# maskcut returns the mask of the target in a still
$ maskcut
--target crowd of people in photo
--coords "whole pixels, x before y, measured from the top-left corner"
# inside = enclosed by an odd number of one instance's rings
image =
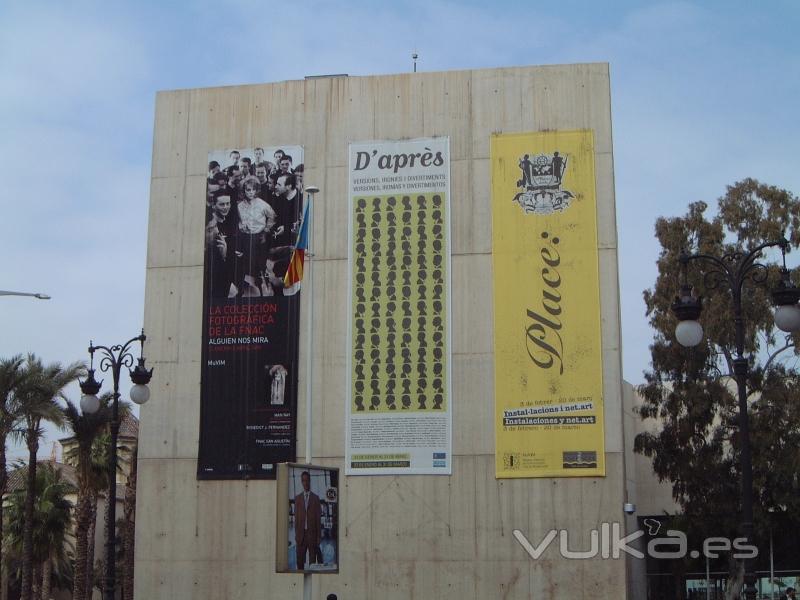
[[[213,297],[288,295],[291,291],[284,288],[283,281],[299,231],[302,211],[304,164],[294,164],[294,158],[282,150],[275,151],[271,161],[266,157],[263,148],[254,148],[252,159],[236,150],[230,152],[230,164],[224,168],[216,160],[209,161],[207,182],[206,247],[206,279]]]

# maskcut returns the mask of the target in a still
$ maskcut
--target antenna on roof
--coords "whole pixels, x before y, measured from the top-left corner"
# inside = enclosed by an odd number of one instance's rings
[[[413,72],[416,73],[417,71],[417,64],[418,54],[416,50],[417,49],[415,49],[412,54],[413,64]]]

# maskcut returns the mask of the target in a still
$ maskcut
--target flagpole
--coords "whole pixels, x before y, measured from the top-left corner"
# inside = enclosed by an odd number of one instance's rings
[[[310,186],[306,189],[307,195],[308,209],[306,215],[307,222],[308,245],[306,256],[308,260],[308,274],[303,285],[305,293],[303,295],[308,297],[308,316],[307,339],[306,400],[306,428],[305,451],[305,462],[309,465],[312,461],[312,414],[313,404],[312,397],[313,375],[313,305],[312,280],[313,272],[311,268],[311,263],[313,259],[313,197],[320,189],[314,186]]]
[[[312,434],[313,430],[312,421],[312,410],[313,406],[312,395],[313,373],[313,310],[312,275],[311,263],[314,257],[313,252],[313,196],[320,189],[314,186],[306,187],[308,207],[306,212],[308,243],[306,253],[308,261],[308,275],[304,277],[305,281],[303,285],[305,289],[303,295],[308,298],[307,350],[306,387],[306,415],[305,464],[312,464]],[[303,584],[303,600],[312,600],[312,573],[304,573]],[[317,558],[309,556],[309,564]]]

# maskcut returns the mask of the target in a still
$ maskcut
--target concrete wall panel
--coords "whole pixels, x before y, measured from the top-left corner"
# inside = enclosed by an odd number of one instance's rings
[[[529,78],[523,94],[526,101],[526,112],[534,115],[533,130],[560,130],[590,128],[595,130],[595,151],[599,154],[612,153],[609,81],[607,65],[598,64],[574,65],[545,67],[536,78]]]
[[[148,268],[145,295],[145,328],[148,334],[147,347],[150,360],[156,362],[178,362],[178,326],[177,317],[180,307],[179,282],[178,278],[182,269],[177,268]],[[146,413],[142,413],[142,420],[146,419]]]
[[[197,447],[199,435],[200,362],[175,363],[153,362],[154,374],[151,385],[151,403],[147,403],[153,417],[153,425],[140,431],[139,459],[165,458],[181,458],[195,460],[197,456]]]
[[[192,202],[191,199],[203,198],[206,191],[207,176],[203,175],[193,175],[187,177],[184,192],[187,199],[182,216],[181,229],[174,230],[181,231],[181,266],[202,266],[204,259],[204,237],[199,236],[195,233],[205,230],[206,209],[205,205],[199,201]],[[169,233],[174,236],[174,231]]]
[[[491,133],[507,133],[523,131],[521,73],[520,69],[492,69],[472,72],[471,100],[472,112],[472,158],[489,158],[490,138]]]
[[[452,271],[451,280],[451,302],[452,350],[453,354],[491,354],[493,350],[493,308],[491,255],[483,254],[477,255],[456,255],[452,257],[451,264]]]
[[[348,166],[348,143],[352,141],[362,141],[376,139],[376,105],[373,88],[375,84],[372,77],[363,77],[351,78],[333,78],[332,83],[329,114],[326,132],[324,163],[319,163],[329,168]],[[346,195],[346,187],[341,192]]]
[[[423,109],[422,107],[423,131],[422,135],[426,137],[450,136],[450,153],[452,161],[469,160],[472,156],[472,142],[470,134],[471,106],[472,97],[470,92],[471,71],[456,71],[443,74],[436,73],[422,74],[421,81]]]
[[[304,180],[306,185],[314,184],[321,188],[315,203],[313,219],[314,225],[314,252],[324,260],[339,259],[346,261],[349,249],[348,242],[349,215],[348,208],[348,166],[331,167],[324,170],[312,167],[305,175]]]
[[[612,249],[616,251],[617,247],[616,216],[614,187],[613,156],[609,153],[596,153],[595,158],[596,180],[596,193],[598,199],[604,199],[597,204],[598,224],[598,249]]]
[[[452,357],[452,388],[451,402],[453,402],[453,454],[464,456],[469,455],[494,454],[494,367],[491,354],[459,354]]]
[[[618,299],[618,270],[616,249],[600,249],[599,254],[601,321],[604,379],[603,377],[606,452],[621,452],[623,435],[622,430],[622,392],[621,383],[622,379],[620,317]]]
[[[315,404],[313,417],[314,443],[314,455],[324,457],[340,457],[344,455],[345,424],[344,420],[347,373],[347,352],[346,347],[347,325],[347,260],[314,260],[311,269],[313,275],[314,313],[314,346],[313,350],[315,367],[313,384]],[[299,398],[305,399],[305,368],[303,368]],[[301,348],[305,341],[301,339]]]
[[[202,331],[201,327],[203,299],[202,295],[203,283],[203,266],[193,266],[181,267],[176,274],[179,278],[177,287],[179,295],[179,311],[177,315],[179,339],[179,359],[182,364],[193,362],[199,362],[201,358],[201,347]]]
[[[302,122],[295,125],[303,127],[295,130],[296,139],[302,139],[304,148],[304,163],[311,165],[325,165],[329,137],[327,131],[327,126],[330,119],[330,110],[332,87],[334,83],[333,78],[305,80],[303,87],[302,114]],[[295,85],[299,82],[287,82]],[[287,144],[291,138],[287,138]]]
[[[152,178],[150,189],[149,224],[148,238],[159,241],[155,243],[149,243],[147,253],[147,268],[180,266],[182,261],[181,248],[181,236],[174,235],[176,231],[181,231],[183,226],[184,192],[186,181],[183,177]]]
[[[165,177],[182,177],[186,174],[187,155],[186,157],[189,104],[189,95],[184,91],[159,92],[156,99],[155,127],[152,168],[151,175],[154,179]]]
[[[208,153],[211,150],[231,149],[247,146],[249,131],[253,129],[246,121],[252,94],[256,93],[254,88],[247,86],[241,86],[233,88],[214,88],[207,90],[193,90],[185,92],[189,99],[189,116],[187,146],[187,175],[207,175]]]
[[[455,160],[451,164],[451,246],[453,254],[491,253],[492,216],[490,198],[490,159],[478,159],[476,160]]]
[[[422,78],[399,75],[370,78],[371,92],[375,100],[375,139],[398,139],[422,137],[424,133],[423,123]]]

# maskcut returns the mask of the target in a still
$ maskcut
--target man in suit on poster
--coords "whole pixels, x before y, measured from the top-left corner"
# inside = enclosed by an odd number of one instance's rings
[[[303,471],[301,475],[301,483],[304,490],[295,496],[295,531],[297,570],[305,569],[306,553],[309,552],[309,562],[317,562],[317,557],[321,556],[320,550],[321,534],[321,506],[319,497],[310,490],[310,475],[308,471]]]
[[[233,211],[230,195],[226,193],[220,193],[213,196],[210,214],[206,227],[206,268],[210,277],[212,298],[227,298],[234,279],[234,272],[237,253],[237,243],[238,229],[237,214]]]

